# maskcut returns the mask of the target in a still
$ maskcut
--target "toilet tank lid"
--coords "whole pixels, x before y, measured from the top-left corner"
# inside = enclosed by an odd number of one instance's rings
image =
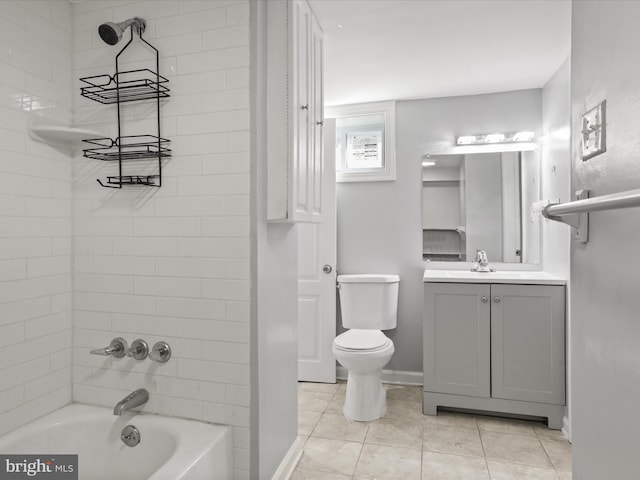
[[[390,274],[350,274],[346,275],[338,275],[337,280],[340,283],[398,283],[400,279],[398,275]]]

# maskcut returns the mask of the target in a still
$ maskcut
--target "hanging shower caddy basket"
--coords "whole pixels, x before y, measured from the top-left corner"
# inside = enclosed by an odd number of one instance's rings
[[[87,85],[81,87],[81,95],[85,97],[103,104],[125,103],[126,102],[169,97],[169,88],[165,85],[169,80],[148,69],[138,69],[119,73],[112,76],[104,74],[79,79]]]
[[[133,160],[151,159],[171,156],[171,150],[165,146],[169,143],[168,139],[158,137],[150,135],[121,136],[113,140],[107,137],[103,138],[87,139],[83,141],[97,146],[84,150],[84,157],[104,161]]]
[[[94,138],[82,140],[92,146],[83,150],[84,157],[96,160],[118,162],[118,175],[108,176],[104,181],[96,179],[102,187],[120,188],[124,185],[139,185],[160,187],[162,183],[162,160],[171,156],[171,149],[167,147],[170,141],[160,135],[160,100],[169,97],[168,79],[158,74],[159,66],[159,51],[142,38],[142,31],[132,27],[130,40],[116,56],[115,67],[116,71],[114,75],[98,75],[86,77],[80,79],[85,85],[81,87],[81,95],[102,104],[115,104],[117,108],[118,135],[115,139],[107,138]],[[156,104],[156,135],[121,135],[122,127],[121,104],[129,102],[144,101],[153,99]],[[120,71],[119,64],[119,56],[130,46],[134,38],[134,29],[141,41],[153,50],[155,54],[156,71],[144,68],[134,70]],[[123,173],[123,163],[150,159],[157,160],[157,173],[149,175],[143,174],[127,175]],[[133,168],[136,164],[132,163],[125,169]]]

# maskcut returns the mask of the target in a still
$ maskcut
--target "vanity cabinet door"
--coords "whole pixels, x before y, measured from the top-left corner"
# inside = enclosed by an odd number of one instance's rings
[[[481,284],[426,283],[424,301],[424,383],[425,391],[483,397],[490,397],[490,285]]]
[[[491,288],[492,397],[496,398],[565,405],[565,286],[529,285],[493,285]]]

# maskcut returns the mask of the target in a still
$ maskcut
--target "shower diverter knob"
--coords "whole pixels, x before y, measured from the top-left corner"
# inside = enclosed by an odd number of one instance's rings
[[[133,341],[129,349],[128,355],[136,360],[143,360],[147,357],[149,349],[147,344],[143,339],[138,339]]]

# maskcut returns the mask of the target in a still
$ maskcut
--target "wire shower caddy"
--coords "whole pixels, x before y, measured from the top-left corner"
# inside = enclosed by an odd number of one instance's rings
[[[111,76],[107,74],[79,78],[85,85],[81,87],[81,95],[102,104],[117,104],[117,137],[113,139],[107,137],[82,140],[91,146],[83,150],[83,157],[103,161],[118,162],[118,175],[107,176],[105,180],[96,179],[101,186],[111,188],[120,188],[124,185],[141,185],[158,187],[162,186],[162,160],[171,156],[171,150],[168,146],[170,140],[161,137],[160,112],[160,100],[169,97],[168,79],[159,74],[159,51],[142,37],[142,31],[132,26],[130,39],[115,57],[115,74]],[[122,116],[121,107],[123,103],[140,101],[155,100],[156,106],[156,135],[122,135]],[[145,68],[120,72],[119,57],[134,41],[134,29],[140,40],[154,51],[156,72]],[[147,159],[157,159],[157,173],[150,175],[123,175],[123,162]]]

